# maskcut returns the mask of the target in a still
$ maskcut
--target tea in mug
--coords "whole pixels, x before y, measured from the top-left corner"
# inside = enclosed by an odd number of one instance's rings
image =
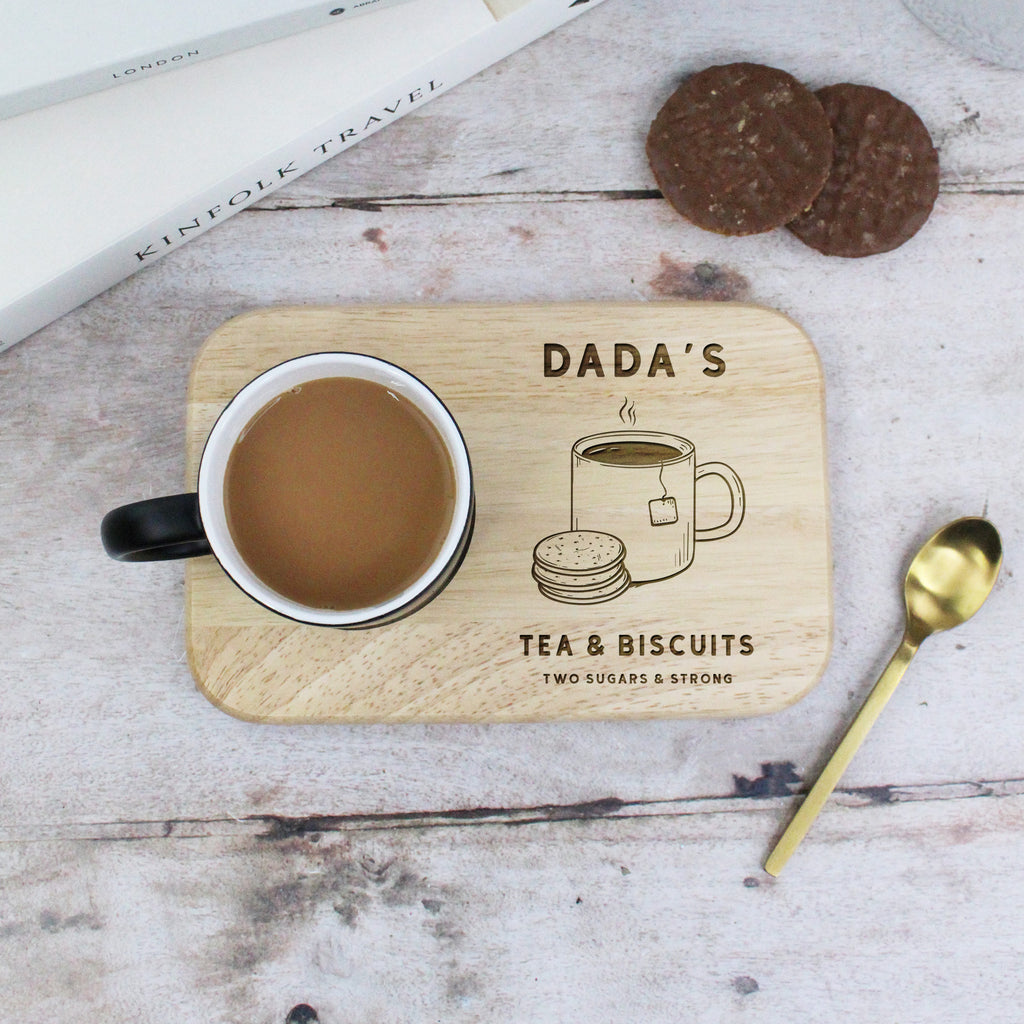
[[[455,502],[455,471],[441,435],[427,417],[408,399],[377,382],[357,378],[333,377],[308,381],[276,397],[254,416],[233,447],[225,474],[224,501],[229,530],[240,556],[263,582],[282,595],[310,607],[345,611],[377,605],[392,599],[420,578],[439,554],[451,525]]]
[[[598,443],[588,447],[581,453],[584,458],[609,466],[657,466],[676,460],[684,453],[678,448],[663,443],[646,440],[618,440]]]

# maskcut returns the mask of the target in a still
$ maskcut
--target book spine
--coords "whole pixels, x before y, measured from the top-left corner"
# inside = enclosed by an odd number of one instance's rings
[[[15,301],[0,312],[0,352],[231,216],[444,92],[603,1],[545,0],[513,13],[463,43],[434,58],[357,107],[304,134],[254,166],[247,167],[176,208],[166,212],[115,245],[106,248],[38,290]]]
[[[203,60],[337,22],[340,16],[346,19],[405,3],[409,0],[356,0],[356,2],[333,7],[323,2],[289,13],[267,18],[228,30],[182,41],[172,41],[159,50],[138,54],[127,54],[116,63],[93,68],[13,93],[0,95],[0,120],[115,86],[128,83]]]

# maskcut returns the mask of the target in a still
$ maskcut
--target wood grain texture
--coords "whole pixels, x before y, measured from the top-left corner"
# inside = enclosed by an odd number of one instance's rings
[[[648,816],[610,806],[566,811],[564,820],[487,821],[444,827],[409,820],[296,831],[269,822],[257,832],[226,823],[208,836],[0,845],[0,878],[6,895],[0,961],[6,1013],[13,1022],[42,1014],[75,1024],[104,1016],[156,1022],[169,1006],[182,1020],[283,1024],[293,1006],[309,1005],[324,1024],[352,1021],[587,1021],[596,1024],[674,1024],[692,1012],[704,1020],[834,1021],[971,1020],[981,1004],[992,1024],[1015,1024],[1024,992],[1021,974],[1024,867],[1018,854],[1024,797],[1017,796],[840,807],[821,822],[816,843],[802,850],[783,883],[757,870],[764,832],[771,830],[779,801],[745,800],[723,815],[712,806],[651,808]]]
[[[788,318],[758,307],[715,303],[596,304],[266,310],[234,319],[215,331],[198,356],[190,380],[187,423],[188,479],[195,480],[207,435],[222,408],[245,383],[272,366],[304,353],[340,349],[373,355],[407,368],[437,392],[460,424],[472,457],[478,519],[470,553],[455,579],[434,602],[402,622],[371,630],[338,630],[292,623],[248,600],[211,557],[192,562],[185,575],[189,663],[201,690],[221,709],[256,722],[491,721],[758,714],[792,703],[818,680],[831,646],[831,609],[822,374],[814,346]],[[746,491],[732,496],[720,476],[694,481],[694,470],[589,467],[594,475],[581,525],[626,537],[625,566],[636,583],[618,598],[590,606],[550,600],[532,577],[534,547],[545,537],[570,529],[570,491],[579,507],[585,467],[570,465],[576,439],[612,431],[627,439],[639,431],[666,431],[693,441],[697,465],[728,461]],[[666,495],[672,486],[670,522],[652,526],[649,501]],[[742,514],[738,531],[719,540],[700,542],[701,533]],[[656,582],[643,584],[645,554]],[[687,568],[660,581],[681,557]]]
[[[1024,81],[1020,74],[982,62],[956,50],[917,20],[898,0],[838,0],[830,5],[753,0],[740,18],[729,4],[664,3],[659,0],[612,0],[458,88],[453,102],[429,107],[274,193],[261,205],[265,210],[331,205],[386,209],[394,205],[494,202],[593,202],[644,195],[657,197],[656,185],[644,153],[644,138],[656,112],[684,77],[710,64],[749,60],[785,69],[814,89],[840,82],[861,82],[884,88],[911,105],[920,114],[940,151],[941,184],[944,191],[1024,191]],[[573,69],[543,99],[539,96],[554,67]]]
[[[613,0],[406,118],[59,321],[0,357],[0,626],[5,674],[0,730],[0,969],[6,1019],[283,1022],[291,1007],[308,1000],[325,1024],[357,1019],[676,1021],[951,1021],[1020,1021],[1020,781],[1023,777],[1019,553],[1024,547],[1024,335],[1018,291],[1024,252],[1024,77],[951,50],[894,0],[825,4],[760,0],[745,6]],[[190,366],[205,338],[228,317],[271,304],[630,301],[699,298],[749,301],[785,311],[816,341],[826,377],[836,639],[822,682],[788,710],[749,719],[259,728],[221,714],[193,687],[185,654],[182,567],[113,565],[99,548],[98,520],[113,505],[182,488],[185,397]],[[647,123],[681,74],[714,59],[766,60],[818,85],[845,79],[883,86],[914,105],[940,144],[943,188],[929,224],[902,250],[864,261],[824,260],[781,232],[752,239],[719,239],[687,225],[656,195],[641,149]],[[770,885],[757,867],[899,640],[902,574],[913,551],[944,520],[985,511],[1003,533],[1007,558],[996,592],[970,624],[927,643],[783,879]],[[389,906],[373,881],[361,931],[349,933],[318,850],[319,842],[366,841],[352,848],[468,894],[445,919],[467,939],[433,938],[424,905]],[[471,994],[458,967],[484,980]]]

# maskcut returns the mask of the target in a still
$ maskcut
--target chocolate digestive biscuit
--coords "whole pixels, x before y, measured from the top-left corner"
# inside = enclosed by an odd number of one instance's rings
[[[830,256],[859,257],[891,251],[912,237],[927,220],[939,191],[938,155],[925,125],[911,107],[882,89],[846,83],[825,87],[816,93],[829,119],[834,137],[833,166],[826,183],[810,207],[787,226],[806,244]]]
[[[647,135],[647,156],[660,189],[676,210],[702,228],[730,236],[761,233],[786,224],[808,207],[825,183],[832,160],[832,133],[822,105],[812,92],[786,72],[759,64],[737,63],[710,67],[689,77],[662,106]]]

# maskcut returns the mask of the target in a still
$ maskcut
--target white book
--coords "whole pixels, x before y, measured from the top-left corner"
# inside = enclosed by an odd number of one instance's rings
[[[0,121],[0,351],[300,175],[596,4],[598,0],[414,0],[342,25],[266,43],[121,89],[108,90]]]
[[[136,81],[218,55],[351,18],[405,0],[172,0],[27,0],[0,0],[0,119],[113,86]]]

